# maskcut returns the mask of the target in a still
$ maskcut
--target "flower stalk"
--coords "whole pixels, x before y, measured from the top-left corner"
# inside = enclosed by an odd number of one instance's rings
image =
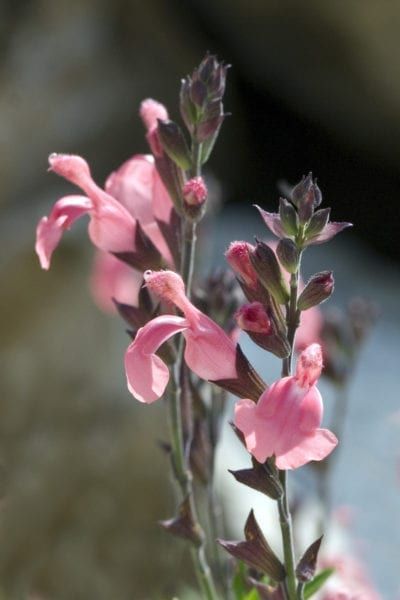
[[[211,570],[208,564],[205,552],[205,543],[206,539],[204,531],[199,522],[192,483],[193,478],[188,461],[188,453],[185,448],[184,429],[182,409],[182,388],[181,383],[185,366],[183,359],[184,347],[184,341],[182,336],[179,341],[177,355],[173,370],[173,380],[170,398],[170,423],[172,442],[172,457],[176,478],[179,484],[183,500],[188,499],[191,516],[199,540],[198,544],[194,544],[191,554],[198,581],[206,600],[216,600],[217,596]],[[186,290],[186,295],[190,300],[192,285],[195,259],[196,237],[196,222],[184,216],[182,220],[182,254],[180,271]],[[200,175],[201,144],[193,143],[193,176]]]
[[[296,590],[295,562],[292,523],[288,499],[287,478],[287,470],[279,470],[279,477],[283,491],[282,497],[278,499],[278,504],[284,559],[286,574],[285,590],[288,600],[295,600],[299,597]],[[287,307],[287,337],[291,349],[287,358],[283,359],[282,364],[282,377],[290,376],[292,372],[292,361],[295,336],[299,321],[299,315],[297,307],[297,303],[299,276],[301,257],[301,252],[299,254],[297,270],[291,275],[290,282],[290,298]]]

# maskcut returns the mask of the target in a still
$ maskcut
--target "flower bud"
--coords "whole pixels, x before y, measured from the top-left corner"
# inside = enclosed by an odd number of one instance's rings
[[[158,128],[157,128],[159,139],[163,149],[176,164],[185,171],[190,169],[192,163],[190,153],[186,141],[180,128],[175,122],[158,120]]]
[[[329,220],[330,214],[330,208],[324,208],[326,209],[321,209],[315,212],[312,217],[306,229],[305,234],[307,239],[312,237],[320,233],[324,229],[327,224]]]
[[[304,225],[310,220],[313,215],[315,208],[321,204],[322,200],[322,194],[316,182],[313,181],[311,172],[305,177],[303,176],[302,180],[292,189],[292,200],[298,210],[298,215],[300,224]]]
[[[296,568],[296,575],[298,579],[301,583],[306,583],[312,580],[314,577],[317,565],[317,559],[323,536],[320,536],[314,543],[310,545],[301,558]]]
[[[293,236],[297,235],[299,222],[297,214],[295,209],[291,203],[287,200],[283,198],[280,198],[279,205],[279,214],[282,226],[287,235]]]
[[[207,55],[196,70],[189,76],[182,81],[180,96],[180,109],[182,117],[195,142],[202,145],[201,161],[202,165],[207,161],[215,142],[225,116],[222,101],[225,88],[226,75],[228,66],[218,62],[215,56]]]
[[[334,279],[331,271],[323,271],[312,276],[303,290],[298,299],[298,306],[299,310],[306,310],[323,302],[331,296],[334,288]]]
[[[235,316],[237,324],[242,330],[268,334],[271,330],[271,322],[263,305],[259,302],[253,302],[242,306],[236,313]]]
[[[251,263],[256,271],[260,281],[263,285],[279,304],[286,304],[289,300],[289,291],[286,282],[285,282],[278,262],[274,252],[267,244],[257,241],[257,244],[255,248],[250,254]]]
[[[208,192],[207,188],[204,181],[202,177],[194,177],[185,183],[183,190],[183,196],[184,200],[187,205],[192,206],[198,207],[203,205],[206,200]]]
[[[294,204],[298,207],[303,198],[309,191],[312,185],[312,173],[310,172],[307,176],[303,176],[300,182],[295,185],[292,190],[291,194],[291,198]]]
[[[298,268],[299,256],[298,250],[296,245],[290,238],[286,238],[280,240],[277,246],[276,252],[280,262],[283,267],[290,273],[296,273]]]
[[[226,259],[231,267],[240,278],[249,286],[254,288],[257,287],[257,275],[252,265],[250,258],[250,254],[255,248],[249,243],[242,241],[236,241],[231,243],[225,254]]]

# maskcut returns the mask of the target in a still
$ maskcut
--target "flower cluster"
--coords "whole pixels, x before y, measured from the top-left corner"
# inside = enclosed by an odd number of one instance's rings
[[[300,588],[314,572],[320,539],[306,551],[295,573],[284,472],[327,457],[339,442],[332,432],[322,427],[323,405],[317,382],[323,369],[322,320],[318,306],[332,295],[335,280],[330,270],[314,274],[305,285],[300,278],[301,255],[308,246],[323,243],[351,224],[330,222],[330,208],[320,209],[322,193],[310,173],[279,202],[279,213],[270,213],[257,207],[268,229],[280,239],[278,243],[234,241],[226,251],[226,258],[236,277],[237,289],[234,293],[233,276],[220,275],[208,280],[208,287],[192,286],[196,227],[206,211],[208,192],[202,173],[224,121],[223,99],[227,67],[208,54],[193,74],[182,81],[179,107],[187,133],[169,117],[166,107],[151,98],[141,102],[140,111],[152,155],[134,155],[108,177],[103,190],[93,179],[87,162],[79,156],[52,154],[49,159],[50,169],[81,189],[84,194],[61,197],[37,226],[36,251],[42,268],[47,270],[63,234],[79,217],[89,216],[88,236],[98,251],[91,285],[98,303],[107,310],[114,306],[129,324],[131,340],[125,354],[125,368],[128,391],[140,402],[150,404],[164,396],[170,399],[173,436],[168,450],[182,495],[177,517],[162,523],[165,529],[192,542],[199,552],[194,554],[201,572],[212,573],[204,565],[204,532],[198,520],[190,470],[202,473],[201,481],[210,485],[220,422],[227,390],[239,397],[234,410],[234,429],[251,456],[252,468],[233,474],[241,482],[274,498],[279,503],[285,565],[273,554],[251,512],[245,528],[246,542],[220,542],[232,555],[269,576],[268,593],[280,593],[285,600],[296,599],[296,580]],[[282,360],[282,377],[269,385],[262,380],[245,357],[237,341],[237,332],[243,329],[258,346]],[[211,575],[204,576],[208,599],[216,597]],[[296,372],[291,371],[293,353],[298,352]],[[212,382],[211,393],[204,382]]]

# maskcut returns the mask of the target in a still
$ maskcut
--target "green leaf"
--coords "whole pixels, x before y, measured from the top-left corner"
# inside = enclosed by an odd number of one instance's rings
[[[306,600],[314,595],[323,585],[327,580],[334,572],[334,568],[326,568],[316,575],[313,580],[306,584],[304,588],[304,599]]]
[[[238,562],[235,575],[233,579],[233,591],[235,595],[235,600],[244,600],[246,593],[246,582],[245,584],[246,571],[247,569],[244,563],[240,561]]]
[[[243,598],[243,600],[260,600],[260,597],[258,591],[257,592],[256,588],[252,588]]]

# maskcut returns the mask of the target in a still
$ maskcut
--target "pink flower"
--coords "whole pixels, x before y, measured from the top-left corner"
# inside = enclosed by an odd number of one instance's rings
[[[157,248],[168,264],[173,265],[171,253],[160,229],[159,222],[169,223],[173,206],[172,202],[166,189],[159,176],[152,155],[135,155],[124,163],[108,177],[105,186],[106,191],[123,205],[140,224],[146,234]]]
[[[194,306],[185,295],[184,284],[180,276],[171,271],[147,271],[144,277],[148,287],[165,302],[173,304],[183,312],[184,317],[172,315],[162,315],[155,318],[139,330],[134,341],[128,347],[125,357],[125,367],[129,391],[141,402],[151,403],[161,397],[164,392],[169,379],[169,371],[167,365],[155,354],[162,344],[175,334],[182,332],[186,341],[185,360],[190,369],[202,379],[211,380],[233,379],[237,377],[235,364],[236,358],[236,346],[225,332],[213,321]]]
[[[327,582],[324,586],[322,591],[321,600],[380,600],[381,597],[376,590],[373,585],[363,564],[352,555],[347,555],[343,556],[331,556],[321,561],[321,568],[333,568],[334,572]]]
[[[317,343],[321,344],[321,332],[323,321],[322,311],[316,306],[308,309],[300,313],[300,323],[295,335],[295,348],[297,352],[300,352],[313,343]]]
[[[323,408],[321,395],[316,386],[322,367],[322,354],[319,344],[311,344],[298,358],[296,376],[283,378],[273,383],[262,395],[257,404],[248,399],[243,399],[235,405],[235,424],[244,435],[247,449],[261,464],[269,457],[275,455],[277,468],[282,469],[292,469],[297,468],[312,460],[322,460],[333,450],[337,443],[337,438],[328,430],[319,428],[322,420]]]
[[[93,298],[100,309],[108,313],[117,313],[113,299],[120,303],[134,306],[138,306],[138,296],[143,280],[142,274],[111,254],[102,251],[98,251],[95,256],[94,264],[90,280],[90,287]]]
[[[168,120],[168,113],[166,108],[159,102],[150,98],[143,101],[140,106],[139,113],[147,131],[146,138],[151,149],[155,157],[160,157],[163,153],[163,149],[159,138],[157,129],[158,127],[158,119],[163,121]]]
[[[52,255],[60,240],[64,231],[70,228],[74,221],[85,214],[89,215],[90,219],[88,231],[90,239],[96,247],[102,250],[115,253],[134,251],[134,243],[137,225],[136,221],[128,211],[114,198],[102,190],[92,179],[88,165],[84,159],[78,156],[53,154],[49,157],[50,169],[78,186],[85,192],[86,196],[65,196],[55,203],[49,216],[41,219],[37,227],[35,249],[43,269],[49,269]]]

